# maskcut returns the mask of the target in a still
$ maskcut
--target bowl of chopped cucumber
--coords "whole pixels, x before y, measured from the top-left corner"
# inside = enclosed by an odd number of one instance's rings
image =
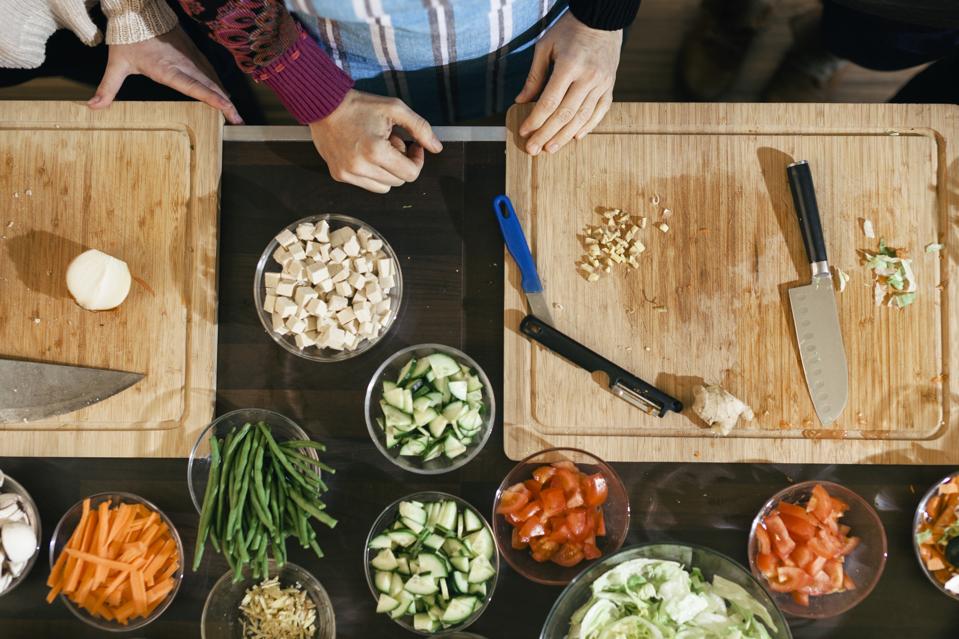
[[[441,492],[427,491],[406,496],[390,504],[380,515],[370,529],[364,552],[367,579],[378,613],[387,615],[405,629],[426,636],[448,635],[467,628],[480,617],[492,598],[499,571],[499,557],[489,524],[476,508],[458,497]]]
[[[371,437],[379,450],[392,462],[403,469],[419,474],[437,474],[451,471],[464,465],[476,456],[486,443],[490,435],[495,415],[495,399],[491,383],[485,373],[473,359],[455,348],[438,344],[419,344],[400,350],[384,362],[374,374],[368,386],[365,401],[366,422]]]

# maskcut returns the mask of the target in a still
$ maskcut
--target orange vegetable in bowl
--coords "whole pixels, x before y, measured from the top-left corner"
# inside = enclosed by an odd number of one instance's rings
[[[846,503],[830,496],[823,486],[816,484],[805,505],[780,502],[762,519],[755,531],[758,549],[755,565],[766,579],[770,589],[776,592],[789,593],[797,604],[808,607],[810,596],[820,596],[855,589],[856,585],[850,576],[844,573],[844,558],[858,546],[859,538],[849,536],[850,528],[838,522],[849,507]]]

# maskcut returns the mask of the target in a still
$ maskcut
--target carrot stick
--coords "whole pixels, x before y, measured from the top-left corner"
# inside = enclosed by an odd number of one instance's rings
[[[137,615],[146,617],[147,613],[147,599],[143,572],[136,570],[131,573],[131,582],[133,594],[133,599]]]
[[[77,558],[103,568],[130,572],[133,568],[130,564],[97,556],[93,554],[72,549],[67,549],[63,552],[69,553]]]

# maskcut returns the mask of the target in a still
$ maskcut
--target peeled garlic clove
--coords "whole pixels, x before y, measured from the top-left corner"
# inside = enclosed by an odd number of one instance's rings
[[[7,522],[0,531],[0,538],[10,565],[11,564],[28,560],[34,553],[36,549],[36,534],[30,525],[20,522]]]
[[[11,504],[16,504],[20,499],[19,495],[15,493],[4,493],[0,495],[0,509],[6,508]]]
[[[23,572],[26,567],[28,560],[17,562],[8,562],[8,566],[9,572],[13,578],[19,577]]]
[[[107,310],[119,306],[126,298],[130,290],[132,278],[126,263],[116,258],[95,249],[91,249],[76,257],[68,267],[66,275],[67,288],[80,306],[88,310]]]

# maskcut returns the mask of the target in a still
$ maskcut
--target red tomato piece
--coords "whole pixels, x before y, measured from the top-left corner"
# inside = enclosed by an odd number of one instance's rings
[[[811,576],[814,576],[822,572],[826,562],[829,560],[825,557],[819,556],[817,555],[805,568],[807,573]]]
[[[523,482],[524,486],[528,489],[533,497],[538,496],[540,492],[542,487],[540,483],[532,479]]]
[[[508,488],[501,496],[496,508],[497,514],[510,514],[520,509],[528,503],[530,496],[529,491],[521,482]]]
[[[834,497],[830,497],[831,502],[833,510],[841,513],[845,513],[849,509],[849,505],[844,501]]]
[[[827,491],[823,488],[821,484],[816,484],[812,490],[812,494],[806,507],[807,511],[812,513],[819,521],[826,522],[833,509],[832,500]]]
[[[604,513],[602,509],[598,507],[597,511],[596,532],[596,536],[606,536],[606,529]]]
[[[520,550],[528,548],[528,543],[521,540],[519,536],[519,528],[513,528],[511,535],[511,546],[513,549]]]
[[[778,560],[772,553],[761,553],[757,556],[756,565],[760,572],[768,578],[773,578],[776,574],[776,570],[778,566]]]
[[[569,528],[565,522],[565,518],[562,518],[563,522],[561,525],[552,527],[550,532],[548,534],[548,539],[559,544],[567,543],[572,537]]]
[[[566,516],[568,529],[571,536],[574,540],[582,541],[590,533],[587,529],[587,518],[586,511],[581,508],[575,508],[567,512]]]
[[[579,472],[577,466],[573,462],[566,460],[555,462],[551,465],[557,469],[565,469],[577,473]]]
[[[843,566],[841,562],[836,560],[832,560],[825,563],[824,570],[830,578],[832,592],[836,592],[843,589],[844,575]]]
[[[536,481],[542,486],[555,474],[556,470],[555,466],[541,466],[533,471],[533,479]]]
[[[570,509],[577,508],[582,506],[586,503],[583,497],[583,493],[579,490],[577,490],[570,496],[569,496],[566,502],[566,507]]]
[[[532,552],[532,558],[538,562],[544,562],[549,561],[559,548],[560,545],[547,539],[541,538],[535,538],[530,541],[529,546]]]
[[[781,502],[777,505],[777,509],[782,514],[791,516],[802,520],[814,526],[818,525],[819,521],[803,507],[787,502]]]
[[[584,553],[580,544],[568,542],[561,546],[559,550],[551,559],[554,563],[564,567],[571,567],[576,565],[582,561],[584,557]]]
[[[560,486],[563,490],[567,498],[576,493],[580,492],[579,477],[579,471],[575,469],[571,470],[567,468],[559,467],[550,482],[551,484]]]
[[[808,541],[808,548],[817,555],[824,558],[829,559],[835,556],[835,550],[830,543],[818,536]]]
[[[545,528],[538,518],[529,518],[519,529],[519,540],[529,543],[534,538],[544,536],[546,533]]]
[[[799,545],[790,556],[796,565],[805,569],[815,558],[817,556],[805,545]]]
[[[799,591],[794,591],[790,594],[795,603],[802,606],[807,607],[809,606],[809,594]]]
[[[817,532],[817,526],[808,522],[806,519],[796,517],[785,512],[781,512],[780,516],[788,531],[792,539],[800,541],[807,541],[813,538]]]
[[[514,518],[516,524],[527,521],[542,512],[542,507],[539,501],[532,501],[519,510],[509,515],[508,518]]]
[[[782,560],[788,558],[796,546],[779,514],[775,512],[767,516],[764,523],[770,536],[774,551]]]
[[[859,537],[849,537],[845,539],[843,547],[840,553],[843,556],[845,556],[852,552],[859,544],[861,540]]]
[[[546,488],[541,491],[539,499],[542,505],[543,513],[549,518],[562,513],[566,507],[566,500],[563,489],[557,486],[552,488]]]
[[[771,589],[777,592],[788,593],[799,589],[807,585],[811,578],[800,568],[783,566],[776,569],[776,578],[767,581]]]
[[[760,554],[772,554],[772,545],[768,534],[763,524],[761,523],[755,528],[755,534],[758,544]]]
[[[608,494],[608,487],[606,477],[600,472],[595,474],[587,476],[585,481],[584,498],[587,506],[600,506],[606,501]]]
[[[853,579],[852,579],[847,572],[844,576],[844,580],[843,584],[844,590],[852,590],[856,589],[856,585]]]
[[[590,560],[596,559],[602,556],[602,552],[598,548],[595,542],[595,538],[589,538],[584,542],[583,551],[585,559]]]

